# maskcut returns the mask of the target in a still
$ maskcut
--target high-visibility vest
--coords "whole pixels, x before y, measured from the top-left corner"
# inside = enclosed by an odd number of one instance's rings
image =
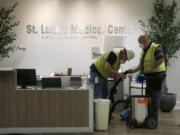
[[[147,51],[145,55],[143,64],[144,68],[144,70],[145,70],[153,64],[155,60],[154,53],[156,48],[160,46],[159,44],[152,43],[150,47]],[[163,63],[162,63],[158,66],[152,70],[152,73],[157,72],[161,72],[166,70],[165,63],[164,61]],[[144,50],[141,55],[141,60],[144,53]]]
[[[111,53],[106,53],[100,56],[95,60],[94,64],[96,68],[101,75],[106,78],[107,76],[108,78],[109,74],[107,70],[105,69],[105,65],[107,61],[108,55]],[[115,52],[113,53],[115,53],[117,57],[116,62],[112,65],[113,69],[118,70],[120,67],[119,53]]]

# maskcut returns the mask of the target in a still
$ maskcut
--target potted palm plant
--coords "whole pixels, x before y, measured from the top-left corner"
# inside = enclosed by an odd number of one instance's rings
[[[22,51],[26,49],[21,47],[20,47],[14,44],[14,40],[15,41],[17,36],[15,32],[13,31],[14,27],[19,26],[17,25],[21,22],[17,21],[16,22],[16,18],[15,15],[12,14],[15,8],[18,4],[19,3],[15,3],[12,7],[8,8],[2,7],[0,9],[0,61],[1,61],[5,58],[10,57],[10,53],[12,53],[16,51],[17,50],[22,50]]]
[[[176,0],[173,0],[171,4],[167,4],[164,0],[155,0],[154,3],[154,5],[153,16],[146,21],[139,20],[143,32],[149,36],[153,41],[160,44],[163,50],[165,58],[165,63],[167,68],[170,65],[169,62],[170,59],[174,57],[177,58],[177,57],[176,53],[179,51],[180,47],[180,35],[179,37],[180,31],[180,23],[176,22],[176,13],[178,12]],[[176,103],[176,94],[174,93],[168,93],[168,89],[167,87],[166,80],[165,80],[162,87],[162,92],[163,92],[160,103],[160,107],[161,111],[166,112],[167,112],[171,111],[174,107]]]

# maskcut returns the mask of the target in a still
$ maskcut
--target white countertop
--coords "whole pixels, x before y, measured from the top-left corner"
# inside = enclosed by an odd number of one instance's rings
[[[85,88],[87,89],[80,87],[82,88],[75,88],[71,87],[63,88],[44,88],[44,89],[40,87],[36,88],[30,87],[32,88],[22,89],[17,87],[16,90],[20,90],[29,91],[29,90],[36,91],[40,90],[41,91],[46,90],[44,91],[49,90],[76,90],[74,91],[79,90],[89,90],[89,88]]]
[[[16,70],[12,67],[9,67],[3,68],[0,67],[0,71],[13,71]]]

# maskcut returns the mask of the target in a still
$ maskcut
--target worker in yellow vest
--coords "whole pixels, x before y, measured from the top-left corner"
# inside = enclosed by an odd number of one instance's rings
[[[126,76],[122,73],[119,73],[118,70],[120,69],[120,65],[125,63],[128,59],[128,61],[132,59],[134,57],[134,53],[132,50],[128,50],[124,48],[120,50],[115,52],[116,51],[112,51],[108,53],[103,54],[96,59],[94,63],[90,66],[90,73],[91,79],[93,83],[94,93],[94,98],[107,98],[108,95],[107,80],[108,77],[112,77],[116,79],[117,80],[120,78],[125,79]]]
[[[165,61],[163,51],[160,45],[158,44],[153,43],[148,36],[144,35],[141,35],[138,39],[139,45],[143,50],[141,56],[139,65],[133,69],[129,69],[128,72],[130,73],[134,73],[138,71],[140,71],[140,73],[144,75],[146,82],[146,95],[151,96],[151,101],[152,99],[151,106],[151,110],[152,114],[157,118],[158,121],[158,112],[159,104],[161,93],[161,86],[163,81],[166,76],[166,72]]]

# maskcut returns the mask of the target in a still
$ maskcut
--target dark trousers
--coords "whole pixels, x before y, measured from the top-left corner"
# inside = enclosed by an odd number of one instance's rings
[[[92,70],[90,70],[90,74],[91,80],[93,84],[94,96],[95,99],[100,98],[106,99],[108,95],[108,94],[107,79],[102,77],[98,75],[98,73]]]
[[[162,83],[164,79],[165,78],[146,78],[146,95],[151,97],[151,105],[149,107],[149,111],[150,115],[152,115],[156,117],[158,121],[158,112],[160,100],[161,94],[161,89]]]

